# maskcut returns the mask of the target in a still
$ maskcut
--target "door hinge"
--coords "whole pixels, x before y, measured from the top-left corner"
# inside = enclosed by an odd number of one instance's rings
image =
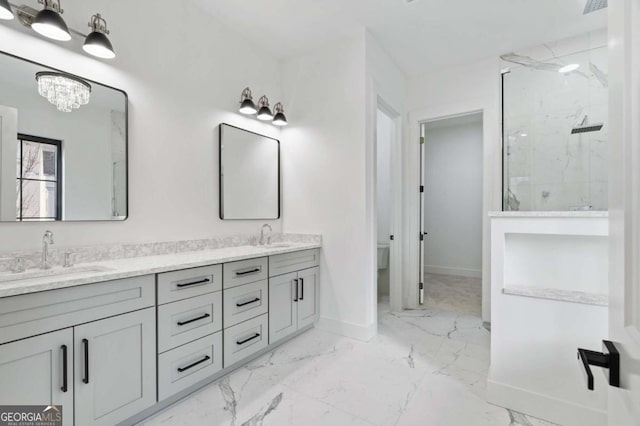
[[[424,283],[420,282],[419,285],[419,290],[423,290],[424,288]]]
[[[421,184],[419,189],[420,193],[423,193],[424,191],[424,186],[422,185]]]
[[[419,238],[420,241],[424,241],[424,235],[421,231]]]

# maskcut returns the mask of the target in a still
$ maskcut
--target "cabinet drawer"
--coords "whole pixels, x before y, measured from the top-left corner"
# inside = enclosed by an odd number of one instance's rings
[[[318,266],[319,262],[320,249],[313,249],[311,250],[307,250],[276,255],[269,257],[269,276],[271,277]]]
[[[235,325],[239,323],[263,314],[267,313],[268,309],[268,281],[264,280],[223,290],[224,318],[223,324],[225,328]]]
[[[157,275],[157,282],[158,304],[162,304],[184,299],[216,291],[221,290],[222,286],[222,265],[213,265],[211,266],[201,267],[163,273]]]
[[[216,292],[164,305],[158,306],[158,351],[163,352],[218,331],[222,329],[222,292]]]
[[[266,314],[233,326],[224,330],[223,334],[224,344],[224,368],[228,367],[259,351],[268,345],[268,316]]]
[[[158,393],[160,401],[199,382],[210,377],[222,369],[222,332],[216,333],[158,355]]]
[[[251,259],[227,263],[223,264],[223,285],[225,289],[245,284],[262,280],[268,277],[268,257],[263,257],[261,258]]]
[[[0,298],[0,343],[3,343],[116,315],[153,306],[155,302],[154,275],[143,276],[78,286],[9,297]]]

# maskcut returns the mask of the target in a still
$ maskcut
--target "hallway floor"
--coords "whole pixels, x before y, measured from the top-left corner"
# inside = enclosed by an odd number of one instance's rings
[[[426,306],[481,317],[482,313],[482,280],[478,278],[463,277],[459,276],[425,273],[424,281],[426,294]]]
[[[332,426],[353,425],[479,426],[483,425],[522,426],[550,425],[549,423],[486,403],[486,379],[489,363],[489,332],[483,328],[480,317],[434,308],[396,313],[390,313],[384,300],[379,306],[379,335],[367,343],[313,329],[207,387],[148,420],[144,425],[293,425],[297,426],[328,425]]]

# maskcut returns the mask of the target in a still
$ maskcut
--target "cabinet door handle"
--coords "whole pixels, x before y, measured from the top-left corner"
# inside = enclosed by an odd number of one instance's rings
[[[210,317],[210,314],[206,313],[200,316],[189,320],[183,321],[178,321],[176,325],[181,326],[197,321]]]
[[[187,287],[189,286],[201,284],[210,282],[211,280],[207,278],[204,279],[188,283],[180,283],[176,285],[179,288]]]
[[[84,348],[84,375],[83,380],[82,378],[83,383],[88,384],[89,382],[89,343],[87,339],[82,339],[82,343]]]
[[[238,276],[240,276],[253,273],[260,272],[261,270],[260,268],[256,268],[251,270],[240,272],[236,272],[234,273]]]
[[[236,342],[237,345],[241,345],[246,343],[250,341],[259,337],[260,337],[260,333],[255,333],[254,335],[250,337]]]
[[[205,362],[210,359],[210,356],[206,355],[206,356],[199,360],[195,362],[184,367],[178,367],[177,370],[179,372],[183,372],[204,362]]]
[[[294,302],[298,302],[299,298],[298,297],[299,292],[298,285],[298,279],[294,279],[295,287],[295,297],[293,301]]]
[[[303,278],[299,278],[300,284],[300,296],[299,300],[302,301],[304,298],[304,282]]]
[[[68,390],[68,380],[67,361],[68,363],[67,354],[67,345],[63,345],[61,346],[62,354],[62,360],[63,364],[62,369],[62,379],[63,383],[62,384],[61,391],[66,393]]]
[[[261,300],[260,298],[253,298],[255,299],[251,300],[241,303],[236,303],[236,306],[239,307],[245,306],[249,304],[251,304],[257,302]]]

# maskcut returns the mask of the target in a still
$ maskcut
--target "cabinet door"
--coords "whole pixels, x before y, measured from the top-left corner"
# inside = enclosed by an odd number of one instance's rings
[[[10,343],[0,345],[0,405],[62,405],[63,425],[68,426],[73,425],[73,415],[74,411],[73,398],[73,330],[69,328]]]
[[[299,292],[297,305],[297,329],[301,328],[314,322],[317,316],[318,310],[317,311],[318,300],[317,295],[319,279],[319,268],[317,267],[298,272]]]
[[[297,273],[291,273],[269,279],[269,344],[273,343],[293,333],[297,330],[297,304],[296,293]]]
[[[156,400],[156,349],[155,326],[155,307],[109,318],[75,327],[75,425],[114,425],[140,412],[154,404]]]

